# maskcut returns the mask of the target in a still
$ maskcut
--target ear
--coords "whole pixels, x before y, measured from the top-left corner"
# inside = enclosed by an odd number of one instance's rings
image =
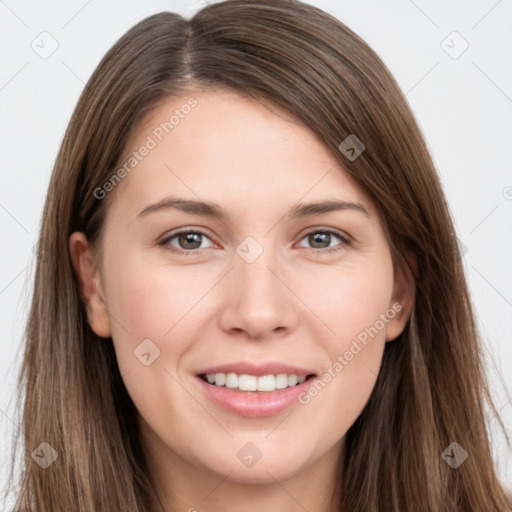
[[[101,276],[93,254],[85,234],[81,232],[74,232],[69,239],[69,248],[74,269],[78,279],[81,297],[85,304],[87,313],[88,321],[91,328],[98,336],[106,338],[111,337],[111,329],[110,318],[106,306]]]
[[[411,314],[414,305],[415,293],[415,279],[418,275],[417,262],[412,254],[406,254],[408,265],[403,260],[396,270],[395,275],[392,298],[389,309],[395,311],[395,316],[388,322],[386,332],[386,341],[393,341],[402,333]]]

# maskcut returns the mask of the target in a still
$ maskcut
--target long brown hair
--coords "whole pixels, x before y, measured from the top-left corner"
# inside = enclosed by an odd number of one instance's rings
[[[338,510],[347,512],[436,511],[486,512],[512,510],[512,504],[500,484],[493,463],[485,417],[486,407],[496,414],[484,372],[484,360],[451,216],[434,166],[422,136],[404,96],[387,68],[373,50],[344,24],[318,9],[294,0],[230,0],[206,6],[189,20],[168,11],[149,16],[132,28],[108,51],[87,83],[72,116],[55,163],[43,213],[32,302],[25,333],[24,357],[18,383],[19,402],[24,401],[20,417],[24,455],[17,494],[17,510],[62,512],[77,511],[140,512],[148,510],[153,490],[140,442],[135,409],[121,378],[111,340],[97,337],[90,328],[69,253],[68,240],[73,231],[82,231],[100,248],[102,225],[113,194],[99,201],[93,193],[115,172],[136,123],[162,100],[202,88],[226,87],[288,110],[314,132],[374,202],[384,223],[395,262],[404,262],[406,253],[415,259],[415,306],[402,336],[386,346],[381,370],[368,404],[347,435]],[[58,460],[43,470],[30,454],[44,441],[58,453]],[[467,459],[456,469],[446,463],[441,454],[455,441],[469,453]],[[366,147],[359,157],[351,160],[338,147],[350,135],[355,135]]]

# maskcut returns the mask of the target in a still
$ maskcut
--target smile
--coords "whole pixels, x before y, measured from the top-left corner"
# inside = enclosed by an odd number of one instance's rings
[[[274,416],[286,410],[299,403],[298,396],[306,391],[316,378],[315,374],[299,377],[295,374],[282,374],[257,376],[248,374],[239,374],[218,372],[209,375],[212,382],[208,382],[208,374],[196,375],[196,381],[208,402],[221,409],[235,415],[247,418],[262,418]]]
[[[211,373],[199,375],[201,378],[210,384],[220,387],[225,387],[231,389],[237,389],[241,391],[249,391],[270,392],[295,386],[304,382],[308,376],[301,375],[300,377],[295,374],[290,374],[282,373],[275,375],[271,375],[258,376],[246,374],[239,375],[235,373]]]

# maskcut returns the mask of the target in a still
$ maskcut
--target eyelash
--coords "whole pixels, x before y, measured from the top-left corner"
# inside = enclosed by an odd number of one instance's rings
[[[317,253],[333,253],[350,246],[352,242],[348,236],[336,230],[328,228],[316,229],[305,233],[301,240],[310,235],[316,233],[326,233],[337,236],[342,242],[338,245],[333,247],[321,249],[313,248],[307,248]],[[180,235],[194,233],[210,238],[207,233],[204,232],[199,229],[189,229],[176,232],[166,237],[157,244],[162,246],[166,249],[179,254],[190,255],[194,255],[199,253],[204,249],[185,250],[177,248],[168,244],[169,241]]]

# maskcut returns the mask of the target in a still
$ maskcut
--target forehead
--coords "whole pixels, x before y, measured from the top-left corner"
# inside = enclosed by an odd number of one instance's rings
[[[368,198],[314,133],[290,114],[274,104],[262,103],[246,95],[229,91],[198,91],[186,95],[169,98],[158,105],[135,127],[127,145],[123,162],[127,171],[121,183],[115,187],[116,201],[140,209],[150,202],[158,200],[169,193],[210,200],[226,205],[240,203],[240,198],[244,197],[244,205],[251,208],[266,209],[295,204],[303,197],[310,199],[327,196],[369,202]]]

